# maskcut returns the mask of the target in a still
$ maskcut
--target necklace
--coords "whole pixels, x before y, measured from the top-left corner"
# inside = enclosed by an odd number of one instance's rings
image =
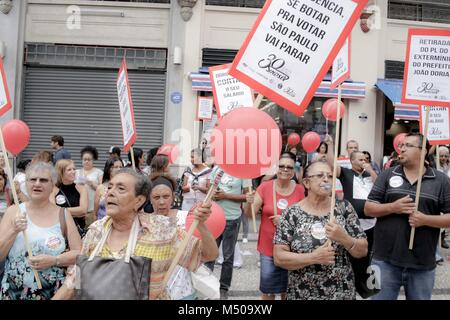
[[[291,181],[287,187],[280,187],[278,184],[278,179],[275,184],[275,190],[278,194],[279,193],[283,195],[286,195],[290,189],[291,187]]]

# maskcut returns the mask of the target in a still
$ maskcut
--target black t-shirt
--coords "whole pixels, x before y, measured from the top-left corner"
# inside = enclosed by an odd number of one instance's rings
[[[341,173],[339,177],[338,177],[341,182],[343,188],[344,194],[344,199],[350,202],[355,210],[359,218],[370,219],[371,217],[366,216],[364,213],[364,208],[366,200],[373,186],[373,183],[371,175],[365,171],[361,174],[358,173],[351,169],[341,167]]]
[[[426,226],[416,227],[413,250],[409,250],[409,243],[411,231],[407,214],[390,214],[386,216],[377,218],[374,236],[374,258],[402,267],[425,270],[435,269],[436,264],[435,255],[440,229]],[[423,176],[418,210],[424,214],[435,215],[450,213],[450,179],[444,174],[432,168],[428,168]],[[417,182],[411,185],[404,173],[403,167],[399,165],[382,172],[378,178],[367,200],[382,204],[393,202],[408,195],[415,201]]]
[[[65,208],[78,207],[80,204],[80,194],[76,188],[76,184],[74,183],[69,185],[63,185],[63,184],[59,187],[59,191],[56,196],[55,199],[56,204],[60,207]],[[81,229],[85,229],[86,223],[85,218],[78,217],[74,217],[75,222]]]

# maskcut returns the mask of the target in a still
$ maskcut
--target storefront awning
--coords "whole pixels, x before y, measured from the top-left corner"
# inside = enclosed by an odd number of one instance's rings
[[[394,118],[397,120],[419,120],[419,109],[418,105],[404,104],[401,103],[401,98],[403,82],[402,80],[388,79],[378,79],[376,85],[377,88],[382,91],[387,98],[392,101],[395,110],[394,113]]]
[[[347,81],[342,84],[341,88],[342,98],[345,99],[364,99],[366,95],[366,86],[364,82]],[[189,77],[192,82],[192,91],[201,91],[212,92],[212,87],[207,68],[202,68],[197,72],[192,72]],[[338,89],[331,90],[330,87],[331,82],[328,75],[327,75],[322,82],[317,90],[315,94],[316,97],[324,97],[337,98],[338,94]]]

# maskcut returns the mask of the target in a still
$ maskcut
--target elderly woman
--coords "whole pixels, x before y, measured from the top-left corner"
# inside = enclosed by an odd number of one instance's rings
[[[51,164],[37,162],[28,167],[26,173],[27,189],[30,200],[17,206],[13,206],[8,208],[0,225],[0,260],[6,259],[5,272],[1,285],[0,300],[39,300],[50,299],[63,282],[65,277],[65,267],[69,266],[74,264],[81,245],[81,240],[73,220],[70,214],[49,201],[49,197],[56,181],[56,172]],[[26,229],[29,243],[32,249],[33,257],[28,259],[23,233]],[[43,289],[39,291],[34,276],[33,269],[38,271],[39,277]],[[68,241],[68,248],[65,246]]]
[[[174,180],[166,174],[155,178],[152,182],[152,190],[150,194],[150,201],[154,210],[153,214],[162,215],[174,219],[180,228],[184,229],[187,215],[186,216],[187,211],[180,211],[176,209],[172,209],[172,205],[174,198],[174,192],[176,184]],[[178,266],[173,273],[168,285],[168,290],[172,300],[191,300],[196,298],[195,290],[193,287],[191,277],[189,271],[185,268]],[[206,237],[201,239],[216,242],[208,230],[204,230]]]
[[[254,212],[257,213],[262,208],[261,215],[262,214],[258,240],[257,249],[260,254],[260,290],[262,293],[262,300],[274,300],[277,293],[280,294],[282,299],[286,298],[287,285],[288,281],[288,270],[275,266],[273,259],[273,238],[283,210],[298,202],[304,198],[304,189],[302,185],[295,183],[292,179],[295,173],[295,155],[286,151],[281,155],[278,166],[277,178],[273,180],[263,182],[253,194],[247,193],[247,202],[244,206],[244,211],[247,216],[251,217],[250,204],[253,204]]]
[[[94,202],[94,214],[95,220],[102,219],[106,214],[106,209],[105,196],[107,192],[108,183],[113,176],[123,167],[123,163],[121,159],[116,157],[112,157],[107,160],[104,167],[104,173],[102,179],[102,184],[98,186],[95,193]]]
[[[88,208],[88,197],[86,187],[83,185],[79,185],[75,184],[75,168],[73,160],[62,159],[57,162],[55,168],[57,172],[57,182],[55,187],[51,196],[51,201],[60,207],[69,209],[66,210],[74,217],[75,224],[77,225],[80,235],[84,235],[86,224],[86,216]]]
[[[162,285],[163,279],[171,264],[178,247],[186,236],[186,232],[182,228],[177,228],[175,219],[159,214],[145,214],[141,210],[150,192],[150,185],[147,178],[131,169],[126,168],[121,170],[110,180],[106,197],[106,203],[107,217],[93,223],[84,239],[81,254],[89,256],[102,238],[106,235],[106,241],[99,255],[104,258],[122,259],[124,257],[133,223],[137,217],[139,230],[133,255],[152,259],[149,289],[149,299],[171,299]],[[210,215],[210,206],[197,207],[195,217],[199,222],[198,229],[203,240],[191,238],[178,263],[190,271],[196,270],[202,261],[210,261],[216,259],[218,250],[215,241],[204,223]],[[70,299],[74,294],[74,284],[76,269],[72,269],[69,276],[60,291],[55,295],[54,299]],[[156,201],[165,202],[161,201],[170,197],[170,187],[167,193],[153,193]],[[163,205],[157,205],[161,213],[169,213]],[[92,274],[85,274],[81,272],[81,282],[84,277],[92,277]]]
[[[332,174],[330,166],[323,162],[314,162],[305,169],[304,185],[307,190],[307,197],[295,205],[284,211],[274,238],[274,260],[276,265],[289,270],[289,280],[287,298],[289,300],[299,299],[304,300],[345,300],[356,299],[354,276],[348,254],[356,258],[367,256],[367,240],[356,214],[350,203],[346,202],[339,202],[334,209],[334,218],[330,218],[330,209],[331,205],[330,194]]]

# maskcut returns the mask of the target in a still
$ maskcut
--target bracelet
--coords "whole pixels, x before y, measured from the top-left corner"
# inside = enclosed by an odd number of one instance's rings
[[[352,246],[347,250],[349,251],[353,250],[355,248],[357,241],[356,239],[353,239],[353,243]]]
[[[60,255],[56,256],[56,262],[55,266],[58,267],[59,267],[59,256]]]

